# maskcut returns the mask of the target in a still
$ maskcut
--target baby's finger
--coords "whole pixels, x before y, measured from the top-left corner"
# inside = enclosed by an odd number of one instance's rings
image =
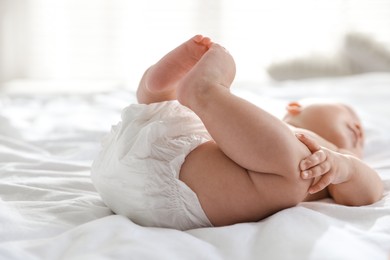
[[[313,178],[318,177],[327,173],[331,170],[331,166],[330,162],[326,161],[313,167],[307,170],[302,171],[301,174],[302,178],[305,179],[309,179]]]
[[[328,173],[324,175],[323,176],[319,181],[309,188],[308,192],[311,194],[313,194],[318,192],[322,190],[327,187],[327,186],[331,184],[333,177],[331,173]]]
[[[314,139],[310,138],[308,135],[300,133],[297,133],[296,136],[303,144],[305,144],[310,151],[312,153],[313,153],[321,149],[321,147],[316,143]]]
[[[304,171],[309,169],[322,163],[326,161],[327,157],[326,153],[322,150],[318,150],[306,158],[301,161],[299,165],[301,170]],[[323,173],[325,173],[324,171]]]

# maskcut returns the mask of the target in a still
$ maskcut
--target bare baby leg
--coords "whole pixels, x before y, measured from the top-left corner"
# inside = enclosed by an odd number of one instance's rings
[[[188,157],[182,168],[181,177],[198,195],[201,203],[212,223],[217,224],[235,223],[241,221],[258,220],[284,208],[295,205],[305,198],[310,182],[301,179],[298,166],[300,161],[311,153],[304,145],[300,143],[285,123],[258,107],[230,93],[229,87],[234,77],[235,69],[234,61],[228,52],[218,44],[213,44],[196,65],[187,73],[178,86],[177,95],[179,102],[193,110],[201,119],[215,142],[210,142],[194,150]]]
[[[285,165],[290,162],[284,158],[301,158],[304,154],[308,155],[309,151],[294,135],[288,126],[279,119],[253,104],[230,93],[229,88],[235,73],[235,67],[233,59],[225,49],[217,44],[213,44],[200,60],[186,75],[181,81],[177,90],[177,95],[179,102],[193,110],[201,119],[215,141],[226,155],[241,166],[252,171],[263,172],[284,175],[287,169],[294,167],[298,170],[298,164]],[[279,158],[283,158],[282,164]]]
[[[180,171],[180,179],[195,191],[206,214],[214,225],[225,225],[242,222],[259,220],[282,209],[296,205],[305,198],[310,182],[300,178],[298,165],[300,161],[310,153],[304,145],[298,141],[285,124],[268,113],[250,103],[231,94],[228,89],[235,76],[235,65],[231,56],[220,46],[201,36],[195,36],[168,54],[145,73],[137,93],[140,103],[149,103],[175,99],[191,109],[199,116],[212,136],[214,140],[198,147],[188,155]]]

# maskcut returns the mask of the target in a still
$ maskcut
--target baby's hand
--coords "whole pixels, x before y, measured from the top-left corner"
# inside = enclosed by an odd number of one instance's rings
[[[319,179],[313,182],[313,185],[309,189],[309,193],[312,194],[318,192],[322,190],[331,184],[339,184],[346,181],[350,178],[348,171],[346,157],[342,154],[335,152],[324,147],[319,146],[314,140],[306,135],[302,134],[296,134],[297,138],[304,144],[308,147],[312,154],[301,161],[299,166],[301,171],[301,177],[304,179],[312,179],[318,177]]]

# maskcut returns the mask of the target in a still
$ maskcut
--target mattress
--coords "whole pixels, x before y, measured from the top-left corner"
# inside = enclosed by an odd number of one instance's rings
[[[381,200],[374,204],[360,207],[350,207],[335,204],[331,199],[301,203],[295,207],[283,210],[259,222],[243,223],[224,227],[204,228],[182,231],[160,228],[141,227],[123,216],[113,214],[103,202],[92,184],[90,177],[91,163],[99,152],[101,140],[120,119],[121,110],[130,103],[136,102],[134,91],[125,89],[87,94],[0,94],[0,259],[316,259],[389,259],[390,253],[390,74],[381,73],[346,77],[291,81],[279,83],[245,84],[236,83],[232,91],[281,118],[287,102],[304,98],[317,100],[342,101],[355,107],[363,122],[366,132],[366,144],[364,160],[379,172],[384,184],[385,191]]]

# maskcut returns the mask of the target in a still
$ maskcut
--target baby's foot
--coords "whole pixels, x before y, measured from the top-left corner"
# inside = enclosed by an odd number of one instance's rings
[[[235,76],[236,69],[234,59],[227,51],[227,50],[218,44],[213,43],[207,52],[203,55],[199,61],[183,78],[177,88],[177,98],[180,103],[191,108],[190,101],[195,99],[200,96],[199,93],[205,93],[211,88],[222,87],[229,88]]]
[[[204,37],[201,35],[196,35],[167,54],[147,71],[145,81],[146,87],[150,92],[158,94],[171,91],[175,91],[176,85],[179,80],[195,65],[211,45],[211,41],[208,37]]]

